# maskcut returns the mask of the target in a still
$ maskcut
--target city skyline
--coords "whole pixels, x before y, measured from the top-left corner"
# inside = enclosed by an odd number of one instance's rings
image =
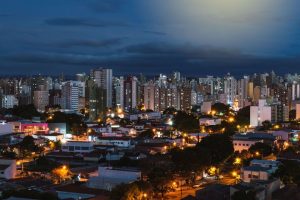
[[[300,19],[296,12],[300,2],[290,0],[288,5],[285,0],[275,2],[268,0],[263,2],[256,0],[250,2],[246,1],[228,0],[222,2],[203,0],[204,1],[187,0],[184,4],[180,1],[138,1],[134,0],[123,3],[119,0],[90,1],[38,1],[32,0],[24,2],[15,0],[3,2],[0,11],[0,39],[0,66],[3,74],[12,75],[30,75],[39,73],[53,75],[60,71],[69,76],[75,72],[88,72],[90,68],[103,67],[110,68],[122,74],[133,74],[142,73],[149,75],[179,71],[187,75],[222,75],[229,72],[234,75],[239,75],[273,71],[280,74],[297,72],[300,68],[299,54],[300,50],[299,39],[300,31],[296,24]]]

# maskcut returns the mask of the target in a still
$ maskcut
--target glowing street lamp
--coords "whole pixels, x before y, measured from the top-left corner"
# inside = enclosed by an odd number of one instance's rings
[[[240,165],[241,163],[241,158],[237,157],[234,162],[235,165]]]
[[[236,120],[232,117],[229,117],[228,120],[228,122],[232,123],[233,122]]]
[[[239,174],[235,171],[234,171],[231,173],[233,177],[237,177],[238,175]]]

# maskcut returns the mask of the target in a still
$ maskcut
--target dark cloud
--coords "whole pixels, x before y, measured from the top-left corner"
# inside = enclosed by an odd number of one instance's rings
[[[85,39],[77,40],[73,40],[64,42],[59,45],[61,47],[67,48],[72,47],[95,47],[93,48],[102,47],[106,47],[106,48],[118,45],[122,43],[124,39],[125,38],[110,38],[112,39],[100,40],[89,40]]]
[[[190,59],[195,58],[207,59],[208,58],[226,58],[241,57],[241,56],[245,57],[249,57],[251,55],[243,55],[239,50],[233,49],[219,48],[215,48],[207,46],[195,46],[187,44],[185,45],[172,45],[164,43],[144,43],[146,44],[141,44],[128,46],[123,49],[129,53],[135,53],[149,55],[154,55],[175,56],[190,58]]]
[[[195,47],[188,45],[179,46],[164,44],[153,43],[149,44],[132,45],[125,48],[115,54],[109,55],[75,54],[49,53],[21,54],[17,54],[5,57],[5,60],[18,65],[28,64],[37,65],[42,67],[51,65],[58,66],[64,66],[61,71],[72,74],[74,73],[73,66],[84,71],[88,71],[90,67],[97,66],[105,66],[113,68],[115,74],[119,75],[123,73],[128,73],[132,74],[145,73],[150,75],[154,75],[158,73],[167,73],[171,70],[178,70],[184,72],[185,74],[194,76],[212,74],[221,75],[230,72],[236,75],[248,74],[256,72],[262,72],[269,71],[273,69],[280,73],[287,73],[287,65],[289,68],[288,72],[295,72],[299,70],[300,63],[300,59],[296,57],[273,58],[269,58],[252,55],[244,54],[237,50],[226,49],[222,48],[202,47]]]
[[[163,36],[168,35],[166,33],[157,31],[148,31],[147,30],[143,31],[144,33],[156,35],[161,36]]]
[[[97,27],[114,27],[112,26],[121,27],[128,27],[129,25],[125,23],[121,22],[105,21],[96,20],[92,19],[74,18],[50,18],[52,19],[47,19],[45,20],[45,24],[55,26],[78,26]]]

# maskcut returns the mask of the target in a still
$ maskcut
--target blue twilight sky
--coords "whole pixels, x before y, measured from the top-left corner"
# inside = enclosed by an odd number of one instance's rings
[[[108,67],[113,68],[115,74],[133,74],[144,73],[150,75],[161,73],[167,73],[177,70],[188,75],[201,75],[212,74],[221,75],[228,72],[239,75],[274,70],[279,73],[300,72],[300,0],[294,0],[0,0],[0,64],[1,74],[35,74],[39,73],[50,74],[86,72],[95,67]]]

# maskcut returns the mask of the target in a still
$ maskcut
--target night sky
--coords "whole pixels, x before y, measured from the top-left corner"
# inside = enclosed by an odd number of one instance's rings
[[[254,72],[267,72],[273,70],[279,73],[300,72],[300,16],[299,12],[300,0],[0,0],[0,67],[2,75],[15,75],[19,74],[30,75],[39,73],[56,75],[62,72],[66,74],[74,74],[80,72],[88,72],[92,68],[103,67],[114,68],[114,74],[136,74],[143,73],[150,75],[161,73],[168,73],[178,70],[187,75],[222,75],[229,72],[235,75],[250,74]]]

